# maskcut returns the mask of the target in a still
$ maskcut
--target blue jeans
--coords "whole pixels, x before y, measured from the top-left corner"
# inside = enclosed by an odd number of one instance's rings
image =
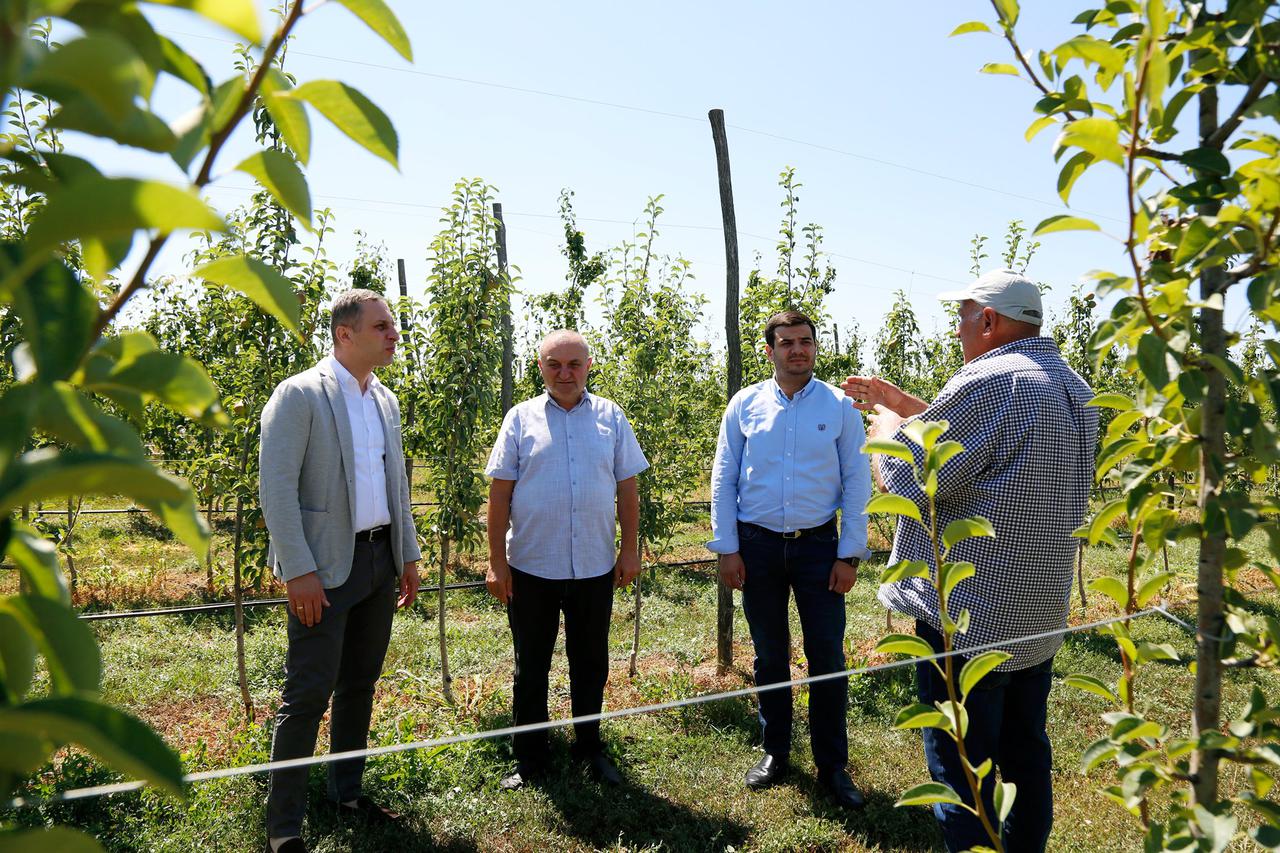
[[[965,743],[970,763],[976,766],[991,757],[1002,781],[1017,785],[1015,802],[1003,829],[1002,840],[1007,853],[1045,850],[1053,820],[1050,743],[1046,731],[1047,700],[1051,683],[1052,659],[1022,670],[990,672],[969,694],[965,703],[970,721]],[[967,803],[974,804],[954,740],[942,730],[927,728],[923,732],[926,760],[933,780],[947,784]],[[978,844],[991,846],[990,838],[975,816],[955,805],[935,804],[934,809],[950,851],[966,850]],[[930,662],[916,665],[919,702],[930,704],[948,699],[946,682]],[[940,653],[944,638],[929,624],[917,620],[916,633]],[[994,772],[984,779],[983,800],[993,826],[996,820],[993,803]],[[953,658],[953,674],[958,677],[964,658]]]
[[[828,589],[838,543],[837,526],[793,540],[754,525],[738,523],[740,553],[746,569],[741,599],[755,649],[754,674],[757,686],[790,680],[789,596],[793,591],[802,628],[804,652],[810,676],[845,670],[846,664],[844,651],[845,597]],[[811,684],[809,706],[810,740],[815,764],[820,772],[845,767],[848,757],[846,716],[847,704],[847,677]],[[793,718],[791,688],[780,688],[759,693],[759,716],[763,731],[763,745],[767,754],[786,757],[790,754]]]

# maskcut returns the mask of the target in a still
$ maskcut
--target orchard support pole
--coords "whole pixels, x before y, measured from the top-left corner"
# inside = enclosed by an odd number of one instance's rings
[[[514,355],[513,326],[509,294],[503,311],[501,328],[503,349],[502,354],[500,402],[500,412],[504,416],[513,404],[514,385],[513,368]],[[502,204],[495,201],[492,206],[493,216],[497,223],[496,240],[496,249],[500,275],[505,279],[508,275],[507,234],[503,217]]]
[[[721,203],[726,262],[726,284],[725,323],[727,350],[727,375],[726,400],[731,399],[740,390],[742,375],[739,321],[739,271],[738,246],[729,157],[723,109],[712,109],[709,114],[716,156],[719,191]],[[733,592],[718,579],[717,586],[717,662],[719,671],[723,673],[731,667],[733,662]]]
[[[397,263],[399,294],[402,300],[407,298],[407,279],[404,258],[398,258]],[[415,423],[416,415],[416,395],[409,399],[408,407],[405,413],[404,422],[406,426],[411,426]],[[412,459],[406,459],[405,463],[407,483],[411,494],[413,486],[414,466]],[[402,336],[409,331],[409,319],[407,310],[402,310],[400,316],[400,323]]]

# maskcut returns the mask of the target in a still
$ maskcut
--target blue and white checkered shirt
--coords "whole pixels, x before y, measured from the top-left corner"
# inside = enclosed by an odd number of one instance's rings
[[[516,481],[511,500],[510,526],[506,541],[508,564],[526,573],[553,580],[596,577],[612,570],[616,560],[616,485],[650,467],[621,408],[612,401],[586,392],[573,410],[566,411],[547,393],[515,405],[506,414],[484,473],[491,478]]]
[[[977,574],[960,582],[948,599],[952,618],[966,607],[971,614],[969,631],[956,637],[957,650],[1062,628],[1066,625],[1077,541],[1071,535],[1085,517],[1093,476],[1098,413],[1086,404],[1094,395],[1088,385],[1064,362],[1053,339],[1034,336],[1002,346],[968,362],[952,378],[918,419],[950,422],[942,440],[958,440],[966,449],[942,467],[937,482],[938,531],[957,518],[980,516],[992,521],[997,538],[972,538],[956,545],[949,558],[974,563]],[[941,629],[936,592],[928,579],[912,578],[881,586],[878,598],[886,606]],[[907,462],[890,456],[880,456],[880,470],[886,490],[915,501],[927,521],[927,501]],[[919,523],[900,517],[890,559],[934,562],[930,540]],[[1050,659],[1063,641],[1060,636],[1006,647],[1013,656],[1000,669],[1024,669]]]

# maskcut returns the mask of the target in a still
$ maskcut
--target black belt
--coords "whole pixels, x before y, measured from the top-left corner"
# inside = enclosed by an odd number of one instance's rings
[[[836,527],[835,517],[815,527],[787,532],[778,532],[762,526],[747,522],[741,522],[746,525],[757,529],[762,532],[786,539],[797,539],[814,534],[835,532]]]
[[[391,524],[387,524],[365,530],[359,531],[354,535],[357,542],[376,542],[385,541],[390,538],[391,528]]]

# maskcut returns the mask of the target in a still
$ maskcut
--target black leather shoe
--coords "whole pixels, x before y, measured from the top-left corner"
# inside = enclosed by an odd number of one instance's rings
[[[769,787],[782,779],[789,770],[789,761],[788,757],[765,754],[763,758],[745,774],[745,783],[749,788],[758,789]]]
[[[360,795],[352,806],[341,803],[334,803],[335,807],[339,815],[364,821],[369,824],[391,824],[402,820],[401,814],[378,804],[366,796]]]
[[[866,804],[864,795],[854,783],[846,769],[842,767],[820,773],[818,778],[820,783],[837,805],[845,809],[856,810],[862,809]]]
[[[544,774],[544,768],[540,765],[529,763],[519,763],[515,771],[501,779],[499,785],[502,790],[513,791],[535,784]]]
[[[608,757],[602,749],[591,753],[583,758],[589,772],[591,776],[596,782],[612,786],[621,786],[624,781],[622,774]]]
[[[269,839],[265,848],[266,853],[308,853],[308,849],[303,841],[300,837],[293,837],[281,845],[278,851],[273,851]]]

